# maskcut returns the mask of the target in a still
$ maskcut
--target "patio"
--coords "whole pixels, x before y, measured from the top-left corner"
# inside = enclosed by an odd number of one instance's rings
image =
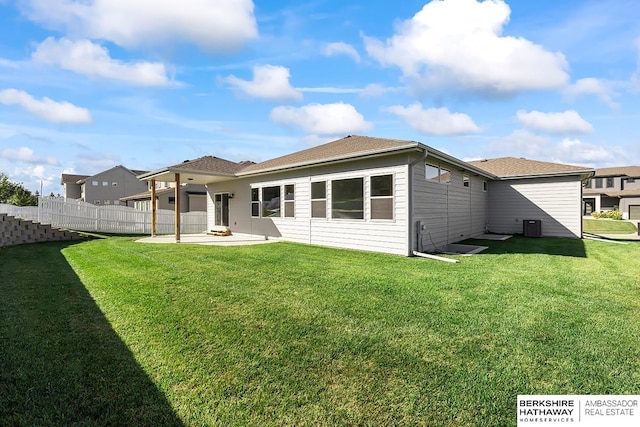
[[[272,243],[278,240],[272,238],[268,239],[264,236],[260,236],[243,234],[234,234],[227,236],[222,236],[210,235],[202,232],[198,234],[181,234],[179,244],[189,244],[210,245],[227,246],[250,245]],[[175,235],[158,235],[154,237],[147,237],[137,240],[137,242],[144,243],[176,243]]]

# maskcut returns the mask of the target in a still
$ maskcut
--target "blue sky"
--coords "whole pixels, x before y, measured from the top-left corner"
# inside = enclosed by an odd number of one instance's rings
[[[416,140],[465,160],[510,156],[597,167],[640,165],[640,8],[635,0],[567,1],[496,1],[455,0],[421,1],[355,0],[349,1],[195,0],[0,0],[0,171],[35,192],[43,182],[45,194],[61,192],[61,173],[92,174],[120,164],[133,169],[151,170],[208,154],[228,159],[261,161],[353,134]]]

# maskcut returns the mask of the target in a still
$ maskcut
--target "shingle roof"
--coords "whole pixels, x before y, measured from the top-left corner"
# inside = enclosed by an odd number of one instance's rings
[[[621,167],[617,167],[603,168],[597,169],[594,176],[598,177],[607,176],[624,176],[624,175],[632,177],[640,177],[640,166],[625,166]]]
[[[255,163],[245,161],[238,163],[230,161],[213,156],[204,156],[197,159],[184,161],[184,162],[171,166],[167,169],[171,170],[175,169],[217,173],[234,174],[247,166]]]
[[[348,159],[409,148],[416,147],[419,145],[417,142],[402,140],[369,137],[365,136],[358,136],[354,135],[324,144],[248,166],[240,171],[239,175],[250,174],[316,164],[335,160]]]
[[[61,174],[61,184],[73,184],[77,183],[77,181],[83,180],[89,177],[90,176],[85,175],[69,174]]]
[[[509,177],[529,176],[558,174],[585,173],[594,171],[591,168],[582,166],[569,165],[525,159],[526,158],[504,157],[500,158],[471,161],[467,162],[473,165],[502,178]]]

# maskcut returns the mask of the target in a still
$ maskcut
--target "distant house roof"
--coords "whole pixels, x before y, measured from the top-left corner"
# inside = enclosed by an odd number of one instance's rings
[[[592,174],[594,169],[587,167],[525,159],[526,158],[504,157],[502,158],[488,159],[472,161],[467,162],[504,179],[511,178],[543,176],[560,175],[573,175]]]
[[[342,160],[347,160],[408,149],[416,149],[421,145],[414,141],[380,138],[353,135],[334,141],[262,162],[245,167],[237,174],[240,176],[308,166]]]
[[[61,174],[61,180],[60,184],[62,185],[67,184],[77,184],[78,182],[79,181],[84,180],[90,176],[85,175],[69,174]]]
[[[624,167],[619,167],[601,168],[596,170],[595,177],[615,176],[619,176],[640,177],[640,166],[622,166]]]

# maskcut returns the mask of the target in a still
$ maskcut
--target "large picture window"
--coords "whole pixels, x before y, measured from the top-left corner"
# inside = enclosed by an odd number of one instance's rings
[[[372,176],[370,181],[371,185],[371,194],[370,198],[371,218],[373,220],[388,219],[393,219],[393,208],[394,204],[393,189],[393,175],[383,175],[379,176]]]
[[[281,217],[280,210],[281,203],[280,192],[280,186],[276,186],[272,187],[266,187],[262,188],[262,217]]]
[[[363,178],[354,178],[350,179],[333,180],[331,184],[331,216],[335,219],[364,219],[364,203]]]
[[[311,214],[312,218],[326,218],[326,184],[325,180],[320,182],[311,182]]]

